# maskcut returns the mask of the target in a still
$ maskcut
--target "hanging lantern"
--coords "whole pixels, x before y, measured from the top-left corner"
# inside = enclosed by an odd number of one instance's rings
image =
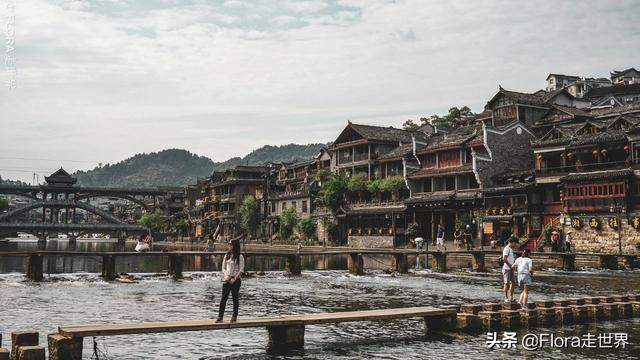
[[[570,160],[572,159],[574,154],[572,152],[568,152],[567,154],[567,158]]]
[[[563,151],[560,155],[560,156],[563,160],[566,156],[564,152]]]
[[[624,147],[624,151],[627,153],[629,153],[630,149],[629,145],[625,145]]]
[[[598,150],[593,150],[592,153],[594,158],[596,158],[598,155]]]
[[[608,152],[608,150],[606,149],[602,149],[601,152],[602,155],[606,157]]]

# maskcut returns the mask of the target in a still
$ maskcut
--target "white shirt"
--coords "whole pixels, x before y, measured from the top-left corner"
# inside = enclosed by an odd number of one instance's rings
[[[502,253],[504,259],[505,254],[507,256],[508,262],[509,264],[513,265],[515,259],[514,256],[513,250],[509,246],[505,246]],[[503,266],[503,270],[511,270],[511,267],[507,264],[506,260]]]
[[[420,237],[418,237],[414,239],[415,243],[419,246],[422,246],[423,241],[424,243],[424,238]]]
[[[532,262],[531,258],[525,257],[520,257],[515,260],[514,265],[517,269],[518,274],[530,274],[532,269]]]
[[[227,277],[240,277],[241,273],[244,272],[244,258],[242,253],[237,261],[233,261],[230,256],[229,260],[227,260],[227,256],[224,257],[222,265],[223,281]]]

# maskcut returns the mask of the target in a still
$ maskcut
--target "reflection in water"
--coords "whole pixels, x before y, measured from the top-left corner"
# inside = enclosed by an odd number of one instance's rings
[[[36,284],[26,281],[22,273],[0,274],[0,329],[6,336],[9,331],[31,330],[40,331],[42,344],[46,343],[45,335],[55,331],[58,325],[104,322],[155,321],[215,318],[221,289],[221,280],[217,272],[192,272],[192,280],[175,281],[166,276],[143,274],[138,284],[107,283],[101,280],[98,274],[57,274],[53,273],[42,283]],[[456,303],[470,303],[501,300],[499,273],[476,274],[472,273],[444,274],[421,272],[404,275],[390,275],[380,271],[368,271],[366,276],[352,276],[342,270],[306,271],[299,277],[286,276],[282,271],[267,272],[264,276],[254,276],[243,279],[240,316],[261,316],[349,310],[357,310]],[[454,357],[459,359],[496,358],[523,358],[526,354],[521,350],[488,350],[484,343],[486,335],[422,336],[422,323],[416,319],[379,322],[360,322],[306,327],[305,350],[288,354],[286,358],[388,358],[398,359]],[[265,329],[235,329],[206,332],[121,336],[97,339],[101,350],[107,352],[111,359],[182,359],[230,357],[242,359],[269,358],[265,351],[267,338]],[[531,297],[535,299],[637,291],[640,287],[640,272],[548,272],[537,274]],[[553,332],[565,331],[566,336],[588,332],[628,332],[632,345],[626,350],[548,350],[527,354],[539,358],[589,358],[606,359],[633,358],[640,333],[640,321],[635,320],[598,324],[597,328],[571,327]],[[54,268],[88,269],[95,264],[88,259],[85,264],[77,264],[81,257],[73,258],[73,265],[55,263]],[[150,263],[122,264],[122,268],[151,268],[166,269],[150,258]],[[284,263],[259,257],[253,266],[281,268]],[[91,339],[85,339],[85,357],[91,357]],[[336,260],[336,268],[345,269],[342,260]],[[4,263],[0,265],[5,272],[11,266]],[[533,330],[540,334],[546,330]]]

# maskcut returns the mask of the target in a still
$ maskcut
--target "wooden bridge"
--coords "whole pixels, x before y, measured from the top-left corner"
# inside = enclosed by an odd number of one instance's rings
[[[357,249],[353,248],[305,249],[298,251],[292,248],[284,249],[273,249],[265,248],[245,251],[242,253],[247,257],[276,257],[285,259],[285,270],[292,275],[300,275],[302,268],[301,257],[306,256],[341,255],[347,255],[347,268],[350,273],[360,275],[364,273],[364,257],[368,255],[384,255],[394,257],[395,270],[401,273],[407,273],[409,269],[409,256],[431,256],[435,262],[434,270],[440,272],[448,272],[447,256],[461,256],[470,257],[473,271],[481,272],[486,270],[487,264],[492,264],[502,253],[497,251],[449,251],[445,252],[433,251],[416,251],[412,249]],[[0,252],[0,258],[7,257],[27,257],[27,277],[32,280],[40,282],[43,278],[43,259],[47,257],[74,256],[97,257],[102,259],[102,277],[106,280],[115,280],[118,276],[115,261],[117,257],[167,257],[169,261],[168,273],[175,278],[182,277],[185,257],[217,257],[220,263],[225,252],[219,251],[191,251],[133,252],[86,252],[64,251],[28,251],[24,252]],[[575,270],[576,257],[589,258],[597,261],[601,269],[618,269],[621,261],[628,268],[638,268],[638,255],[624,254],[561,253],[532,253],[534,261],[539,260],[554,261],[557,267],[566,271],[571,271]]]
[[[269,336],[268,352],[274,353],[293,348],[300,348],[304,346],[305,326],[333,323],[414,318],[424,318],[425,332],[461,332],[477,334],[483,331],[515,331],[521,328],[530,329],[539,326],[549,327],[570,325],[591,324],[599,322],[640,317],[640,294],[624,294],[609,296],[543,300],[528,304],[528,309],[520,309],[516,303],[494,303],[415,307],[373,310],[242,318],[234,323],[227,322],[217,323],[212,319],[161,322],[121,323],[66,326],[60,326],[57,333],[48,335],[49,359],[55,360],[70,359],[82,359],[84,337],[133,335],[139,334],[219,330],[238,328],[266,328]],[[16,358],[45,359],[45,348],[38,345],[38,332],[26,332],[24,333],[12,333],[12,355]],[[8,355],[8,350],[0,348],[0,358],[3,354]]]

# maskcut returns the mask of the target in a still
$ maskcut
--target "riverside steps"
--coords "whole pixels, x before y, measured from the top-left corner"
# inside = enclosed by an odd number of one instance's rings
[[[354,275],[364,275],[364,258],[368,255],[378,256],[386,255],[393,259],[395,271],[407,274],[411,262],[409,257],[426,255],[432,259],[432,270],[445,273],[451,268],[450,261],[463,258],[473,271],[481,272],[498,265],[495,260],[502,254],[498,251],[464,250],[442,252],[438,251],[417,251],[410,249],[362,248],[335,247],[331,248],[307,247],[301,250],[293,247],[274,246],[243,250],[244,257],[270,257],[283,258],[285,262],[285,270],[292,275],[300,275],[302,270],[301,256],[320,256],[347,255],[347,270]],[[106,280],[111,281],[117,278],[116,258],[129,257],[142,257],[151,256],[168,258],[168,274],[177,279],[181,278],[184,270],[184,260],[188,257],[197,258],[200,262],[209,257],[215,257],[219,265],[225,252],[221,251],[168,251],[132,252],[98,252],[52,251],[36,251],[0,252],[0,259],[7,257],[23,257],[27,258],[26,275],[30,280],[43,281],[43,262],[45,258],[53,259],[57,257],[74,256],[95,257],[101,259],[102,267],[102,277]],[[545,266],[553,264],[557,268],[567,271],[575,271],[578,259],[583,262],[589,261],[602,269],[618,269],[620,264],[628,268],[638,267],[638,255],[624,254],[562,253],[535,252],[531,256],[537,266]]]
[[[48,335],[49,355],[49,360],[82,359],[83,337],[131,335],[135,334],[168,333],[196,331],[223,330],[238,328],[266,328],[268,333],[268,351],[274,353],[287,349],[304,347],[305,326],[347,322],[372,321],[413,318],[424,318],[425,332],[454,331],[456,326],[456,309],[440,308],[428,306],[405,308],[309,314],[262,317],[240,318],[234,323],[226,322],[216,323],[214,319],[161,322],[129,323],[70,326],[59,326],[57,334]]]
[[[415,318],[423,318],[426,335],[432,332],[459,333],[471,333],[476,334],[489,331],[514,331],[539,327],[560,327],[625,319],[633,317],[640,317],[640,294],[624,294],[617,296],[543,300],[528,304],[528,309],[518,309],[517,305],[496,303],[431,306],[374,310],[290,315],[267,317],[254,317],[240,318],[234,323],[226,322],[216,323],[213,319],[160,322],[124,323],[60,326],[57,333],[48,335],[49,359],[82,359],[83,338],[88,337],[199,331],[224,330],[239,328],[266,328],[268,336],[267,351],[273,355],[285,350],[304,347],[305,326],[347,322],[372,321]],[[14,344],[13,349],[21,347]]]

